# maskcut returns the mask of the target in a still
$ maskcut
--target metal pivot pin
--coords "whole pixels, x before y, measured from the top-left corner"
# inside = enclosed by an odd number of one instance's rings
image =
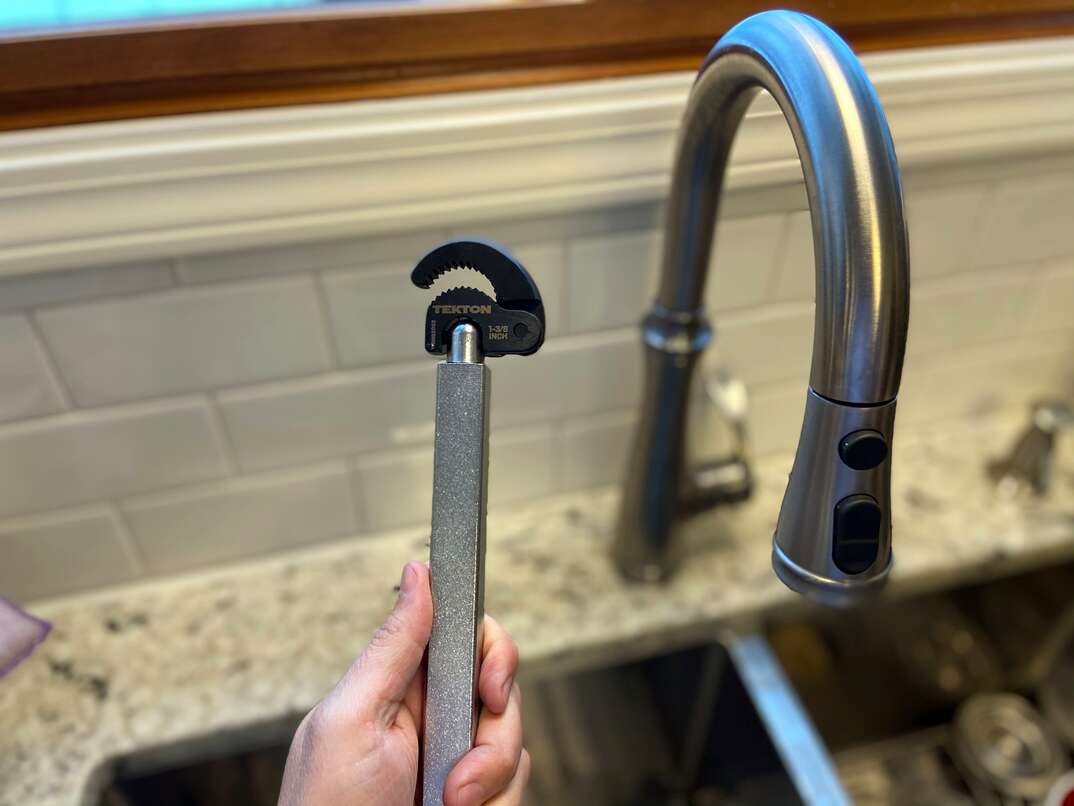
[[[425,256],[411,274],[413,283],[427,289],[445,272],[458,268],[474,269],[490,280],[496,299],[472,288],[454,288],[439,295],[428,307],[424,331],[426,351],[447,357],[437,368],[436,416],[430,562],[434,611],[432,633],[429,643],[423,742],[422,806],[442,806],[445,781],[452,768],[473,745],[480,705],[477,690],[484,610],[485,525],[488,473],[489,370],[484,364],[485,357],[533,354],[544,341],[544,313],[538,290],[527,271],[499,247],[478,240],[446,243]]]

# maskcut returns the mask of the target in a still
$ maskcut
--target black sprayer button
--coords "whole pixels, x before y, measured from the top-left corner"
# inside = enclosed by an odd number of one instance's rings
[[[874,430],[859,430],[846,435],[839,444],[839,454],[843,462],[852,469],[862,471],[874,468],[881,464],[888,456],[888,448],[884,435]]]
[[[875,562],[878,555],[882,519],[882,511],[876,500],[865,494],[847,496],[836,504],[834,512],[833,539],[833,559],[836,566],[846,574],[858,574],[864,572]]]

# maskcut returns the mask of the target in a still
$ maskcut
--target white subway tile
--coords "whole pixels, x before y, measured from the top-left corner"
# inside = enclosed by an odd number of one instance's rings
[[[382,271],[352,271],[331,273],[324,276],[323,281],[330,321],[340,360],[344,366],[364,366],[419,359],[426,354],[423,348],[423,331],[425,311],[434,293],[424,294],[411,283],[407,267],[401,264]]]
[[[422,449],[371,454],[359,458],[352,474],[355,493],[362,502],[369,528],[374,531],[429,524],[431,517],[431,493],[433,466],[433,455],[431,449]]]
[[[381,264],[390,261],[413,265],[433,246],[446,239],[443,231],[431,231],[339,240],[310,242],[275,247],[186,257],[179,260],[178,269],[181,280],[187,283],[205,283],[268,275],[349,268],[367,264]]]
[[[1017,352],[1006,362],[1008,366],[1006,373],[1011,388],[1004,391],[1004,404],[1026,405],[1043,398],[1061,398],[1070,399],[1074,394],[1074,330],[1053,332],[1054,338],[1046,340],[1030,337],[1021,343]]]
[[[84,412],[68,413],[0,427],[0,516],[55,508],[223,476],[226,471],[219,444],[214,436],[207,404],[201,400],[185,398]]]
[[[758,456],[773,454],[793,454],[798,442],[802,425],[808,385],[795,381],[763,385],[750,389],[748,425],[751,450]]]
[[[662,233],[658,230],[645,230],[578,239],[569,245],[568,274],[570,327],[573,333],[637,324],[655,294],[662,257]],[[783,237],[785,214],[776,214],[721,220],[716,230],[715,251],[710,263],[705,302],[708,310],[718,312],[764,303]]]
[[[570,330],[575,333],[638,324],[653,295],[660,258],[661,237],[656,230],[628,232],[574,240],[568,245],[568,316]]]
[[[492,408],[491,419],[494,426],[520,425],[552,419],[610,411],[636,405],[640,391],[642,349],[639,335],[632,329],[593,336],[557,340],[545,346],[539,353],[526,358],[509,357],[493,362]]]
[[[749,385],[781,381],[797,381],[804,384],[808,378],[812,352],[814,309],[813,303],[790,303],[727,314],[715,322],[715,334],[712,346],[706,352],[704,360],[706,366],[724,366]]]
[[[975,232],[987,190],[985,185],[965,185],[949,188],[908,191],[906,197],[911,274],[913,278],[928,277],[971,269]]]
[[[768,291],[778,258],[782,251],[786,217],[784,212],[743,218],[721,219],[715,233],[715,254],[710,262],[709,277],[705,298],[708,309],[717,312],[759,305],[768,301]]]
[[[431,449],[422,449],[369,455],[358,458],[353,475],[356,490],[363,500],[370,528],[378,530],[429,524],[431,516],[433,453]],[[493,432],[490,440],[488,504],[491,511],[514,502],[546,496],[558,491],[561,480],[557,471],[557,452],[552,425],[542,424],[524,428]]]
[[[1001,183],[987,202],[976,237],[975,266],[1003,266],[1074,254],[1074,226],[1074,172],[1068,170],[1056,174],[1013,180]]]
[[[519,246],[511,251],[532,276],[542,297],[546,318],[546,335],[555,336],[565,332],[567,313],[565,309],[566,285],[565,246],[561,243],[533,243]]]
[[[123,511],[149,572],[166,573],[216,564],[352,535],[358,530],[347,471],[342,462],[321,466],[295,469],[252,477],[235,478],[123,501]]]
[[[811,218],[808,211],[798,211],[790,214],[786,229],[782,257],[774,271],[775,277],[773,299],[777,301],[815,300],[815,265]]]
[[[897,426],[911,426],[945,419],[980,415],[1014,406],[1026,407],[1037,398],[1058,395],[1069,395],[1074,374],[1074,332],[1072,338],[1060,343],[1029,339],[1013,339],[988,346],[976,346],[941,355],[914,365],[908,363],[900,390]]]
[[[1024,319],[1029,331],[1033,333],[1044,333],[1048,331],[1074,328],[1074,256],[1049,263],[1042,274],[1034,279],[1030,292],[1029,301]]]
[[[183,289],[116,301],[89,303],[41,311],[37,316],[44,336],[75,399],[82,406],[243,383],[322,370],[329,364],[312,277],[223,286]]]
[[[0,278],[0,312],[71,302],[99,297],[123,295],[166,288],[174,285],[169,261],[150,262],[81,268],[72,270],[40,272]]]
[[[572,490],[615,483],[622,479],[625,472],[628,453],[636,425],[636,414],[633,408],[624,411],[572,420],[565,423],[563,432],[564,452],[563,484],[565,489]]]
[[[998,272],[972,272],[917,285],[914,290],[910,313],[908,345],[908,362],[917,361],[921,355],[1008,339],[1017,332],[1017,318],[1023,308],[1030,268],[1023,266],[1013,266]]]
[[[220,409],[243,470],[249,471],[386,448],[405,443],[408,435],[418,434],[423,444],[431,438],[435,403],[435,362],[429,361],[410,365],[334,374],[221,393],[219,399]]]
[[[427,447],[431,442],[435,402],[435,361],[409,365],[370,369],[224,392],[219,395],[220,408],[243,469],[247,471],[420,443]],[[578,339],[556,339],[532,357],[507,357],[492,361],[491,420],[493,427],[529,424],[575,414],[594,413],[633,404],[637,395],[642,350],[633,332]]]
[[[25,316],[0,316],[0,421],[52,413],[62,410],[64,406],[61,396],[47,366],[45,358]]]
[[[531,426],[494,432],[490,438],[489,479],[489,507],[496,509],[511,503],[551,495],[562,490],[562,480],[559,470],[559,446],[556,437],[556,426],[549,424],[538,424]]]
[[[911,274],[914,278],[946,274],[971,268],[974,235],[985,194],[984,185],[965,185],[942,189],[926,189],[908,192],[905,198],[907,211]],[[808,211],[799,211],[791,214],[783,256],[776,270],[773,299],[778,301],[811,300],[815,298],[815,265],[811,219]]]
[[[13,600],[24,601],[129,581],[135,577],[137,570],[132,559],[125,549],[114,515],[105,507],[93,507],[9,520],[0,523],[0,591]]]

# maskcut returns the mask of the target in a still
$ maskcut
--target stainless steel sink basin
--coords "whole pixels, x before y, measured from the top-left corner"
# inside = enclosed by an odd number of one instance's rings
[[[1002,779],[983,787],[967,748],[966,705],[984,692],[1001,692],[1042,713],[1072,705],[1074,666],[1058,677],[1051,673],[1060,657],[1074,658],[1074,610],[1062,620],[1074,597],[1074,563],[916,599],[883,599],[854,611],[788,609],[747,630],[725,631],[712,643],[629,664],[525,681],[526,741],[534,761],[529,806],[708,806],[712,804],[862,804],[872,806],[1016,802],[989,799]],[[299,715],[272,726],[253,726],[241,736],[217,737],[211,747],[176,748],[170,757],[122,759],[116,766],[116,781],[102,797],[106,806],[208,806],[212,804],[275,804],[289,737]],[[1057,763],[1068,764],[1073,735],[1056,728]],[[1035,785],[1028,779],[1009,782],[1012,788]]]

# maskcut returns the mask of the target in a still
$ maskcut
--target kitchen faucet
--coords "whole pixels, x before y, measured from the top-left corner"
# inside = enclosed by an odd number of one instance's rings
[[[816,307],[812,367],[800,440],[773,540],[772,563],[778,577],[792,589],[830,603],[843,603],[883,584],[891,567],[890,448],[909,317],[908,249],[899,171],[891,136],[874,88],[850,48],[832,30],[813,18],[792,11],[769,11],[745,19],[721,38],[705,60],[690,94],[680,130],[668,204],[661,277],[657,296],[642,326],[646,366],[640,419],[633,444],[611,553],[624,576],[645,582],[666,578],[680,555],[676,535],[687,511],[683,490],[688,398],[697,360],[713,335],[702,302],[719,200],[734,134],[758,89],[769,91],[787,118],[802,165],[812,221],[816,275]]]
[[[989,475],[997,484],[1001,492],[1008,495],[1026,492],[1039,496],[1047,495],[1052,485],[1058,432],[1074,427],[1074,406],[1065,401],[1056,399],[1035,402],[1032,407],[1031,423],[1019,437],[1008,456],[990,462],[987,468]]]

